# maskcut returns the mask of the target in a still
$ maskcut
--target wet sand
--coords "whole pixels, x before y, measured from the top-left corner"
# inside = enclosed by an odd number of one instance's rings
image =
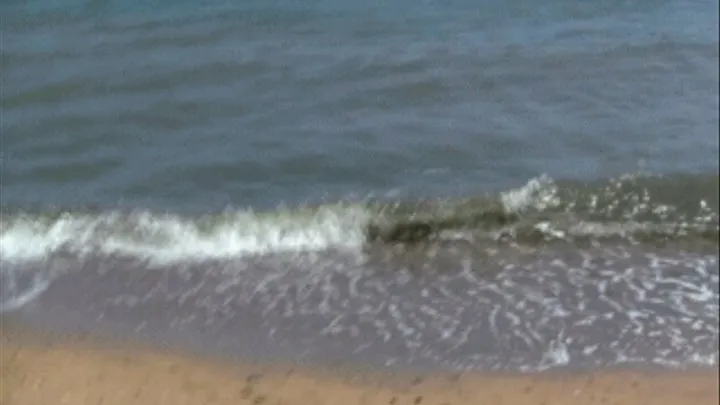
[[[66,404],[79,405],[221,404],[310,405],[338,404],[391,405],[475,405],[628,404],[681,405],[718,403],[718,372],[707,371],[663,372],[609,371],[571,375],[559,372],[521,375],[507,375],[480,373],[424,375],[410,374],[363,373],[282,365],[262,365],[243,363],[225,363],[171,350],[77,337],[58,338],[38,335],[5,321],[0,336],[1,383],[0,404],[6,405]]]

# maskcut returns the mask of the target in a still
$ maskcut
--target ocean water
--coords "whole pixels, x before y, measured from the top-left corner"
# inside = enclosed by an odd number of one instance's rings
[[[312,1],[17,1],[0,1],[0,311],[40,327],[71,332],[87,331],[171,344],[236,358],[459,370],[537,371],[561,367],[689,367],[718,365],[719,110],[718,2],[707,0],[610,1],[606,2],[464,0]]]

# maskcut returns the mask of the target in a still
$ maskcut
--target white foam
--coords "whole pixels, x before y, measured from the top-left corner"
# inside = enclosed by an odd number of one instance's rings
[[[30,283],[24,290],[19,290],[16,280],[17,274],[5,269],[3,271],[5,280],[0,286],[2,293],[0,296],[0,313],[13,311],[23,306],[28,302],[32,301],[47,289],[51,281],[50,277],[44,274],[34,274]]]
[[[541,210],[559,205],[558,188],[553,179],[546,175],[542,176],[529,180],[524,186],[516,189],[512,189],[502,193],[500,198],[504,208],[508,212],[520,212],[532,208]]]
[[[173,215],[158,215],[147,212],[124,214],[113,212],[95,215],[66,213],[50,219],[27,215],[0,220],[0,255],[4,261],[39,260],[59,251],[82,255],[93,253],[126,255],[156,262],[167,262],[238,257],[276,252],[315,251],[334,247],[356,248],[364,244],[366,227],[372,213],[363,207],[337,205],[297,211],[278,211],[266,214],[257,214],[250,211],[239,211],[201,220],[191,220]]]
[[[571,356],[570,355],[567,344],[561,337],[550,342],[549,346],[543,355],[543,360],[540,369],[546,369],[554,367],[564,366],[570,363]]]

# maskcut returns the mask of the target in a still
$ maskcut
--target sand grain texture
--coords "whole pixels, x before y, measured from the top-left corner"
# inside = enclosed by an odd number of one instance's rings
[[[407,405],[535,405],[644,404],[663,405],[718,404],[718,373],[706,372],[664,373],[610,372],[573,376],[558,373],[529,376],[506,376],[473,374],[354,379],[330,373],[276,366],[264,369],[258,366],[221,364],[192,356],[126,347],[100,348],[83,342],[30,344],[3,337],[0,350],[1,374],[0,400],[3,405],[126,405],[185,404],[236,405]]]

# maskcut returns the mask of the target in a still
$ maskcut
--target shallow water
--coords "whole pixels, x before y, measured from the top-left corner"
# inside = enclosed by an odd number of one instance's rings
[[[373,247],[361,256],[340,252],[298,256],[257,258],[250,261],[222,261],[158,267],[151,270],[133,260],[92,258],[80,266],[66,260],[53,261],[53,267],[67,269],[41,297],[18,311],[24,320],[67,332],[105,333],[159,342],[245,360],[302,362],[438,370],[537,371],[563,367],[582,368],[617,366],[708,367],[718,363],[718,255],[694,253],[672,247],[655,249],[638,246],[598,246],[581,250],[565,247],[549,250],[491,245],[482,248],[458,244],[443,247],[431,246],[408,248]]]

